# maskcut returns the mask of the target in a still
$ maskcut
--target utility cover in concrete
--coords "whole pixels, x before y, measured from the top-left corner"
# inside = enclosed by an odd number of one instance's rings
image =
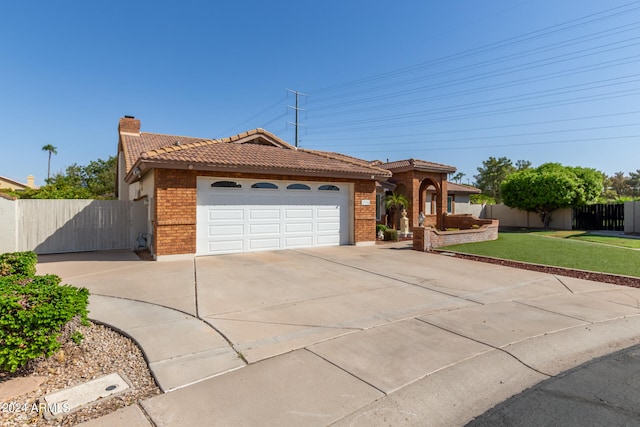
[[[44,413],[45,419],[50,420],[71,412],[99,399],[108,397],[123,393],[131,388],[130,383],[120,374],[114,373],[103,377],[49,394],[41,398],[40,405],[44,407]]]

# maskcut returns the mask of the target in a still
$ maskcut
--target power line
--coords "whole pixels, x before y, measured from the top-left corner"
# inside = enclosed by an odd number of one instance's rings
[[[410,141],[398,142],[396,141],[393,143],[394,147],[407,145],[416,146],[420,146],[445,143],[469,141],[486,140],[531,136],[549,135],[559,133],[580,132],[598,130],[634,127],[640,126],[640,122],[626,124],[602,126],[568,129],[550,131],[530,132],[501,135],[479,136],[461,138],[435,139],[424,141]],[[389,141],[377,143],[373,142],[367,143],[367,146],[389,146]],[[339,146],[343,146],[343,144],[330,144],[323,144],[323,147]]]
[[[590,120],[602,118],[617,117],[636,114],[640,114],[640,109],[634,111],[630,111],[606,114],[577,117],[561,119],[540,121],[520,123],[506,125],[482,127],[463,129],[456,129],[444,131],[436,131],[404,134],[382,135],[375,135],[344,137],[332,137],[331,140],[343,140],[350,141],[362,139],[370,140],[375,139],[382,139],[425,136],[446,134],[475,132],[482,131],[533,126],[544,124],[562,123],[567,122],[585,120]]]
[[[220,136],[226,136],[232,131],[250,122],[263,114],[280,105],[287,99],[285,96],[257,113],[237,124],[233,126],[222,132]]]
[[[327,97],[323,95],[319,97],[321,103],[325,100],[348,97],[364,93],[368,94],[374,91],[391,88],[396,90],[398,86],[404,86],[416,82],[443,76],[449,77],[453,74],[465,71],[470,71],[484,66],[488,64],[494,65],[498,63],[505,62],[523,57],[527,57],[531,55],[535,52],[542,53],[557,49],[561,47],[567,47],[571,45],[602,38],[603,33],[611,31],[616,31],[608,36],[613,35],[637,29],[640,25],[636,21],[634,23],[616,27],[572,39],[571,41],[579,40],[585,37],[589,37],[589,39],[573,43],[568,43],[565,41],[555,43],[542,47],[534,48],[509,55],[503,56],[499,59],[491,59],[457,68],[445,70],[440,72],[423,75],[409,79],[370,88],[349,93],[336,95]],[[332,108],[342,104],[335,104],[327,106],[315,107],[316,111],[321,109]],[[631,28],[621,30],[621,28],[631,26]],[[414,92],[411,89],[403,92]],[[364,99],[365,102],[370,99]]]
[[[603,10],[598,12],[550,26],[521,35],[515,36],[479,47],[427,61],[392,71],[378,74],[364,78],[327,87],[313,90],[313,93],[318,94],[351,86],[357,85],[408,72],[425,67],[436,65],[479,54],[537,38],[585,25],[604,20],[640,9],[640,6],[620,11],[581,23],[573,25],[569,25],[592,17],[625,8],[639,3],[637,0],[623,5]],[[566,28],[557,28],[568,25]]]

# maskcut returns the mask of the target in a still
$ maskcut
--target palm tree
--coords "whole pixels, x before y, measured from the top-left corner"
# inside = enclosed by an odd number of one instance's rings
[[[57,154],[57,147],[54,146],[50,144],[48,144],[42,147],[43,152],[44,151],[48,151],[49,155],[48,162],[48,167],[47,180],[51,179],[50,178],[50,167],[51,155],[53,154]]]
[[[402,209],[406,209],[410,204],[408,199],[405,195],[394,192],[386,196],[385,200],[385,204],[387,211],[391,214],[392,220],[391,224],[393,229],[396,229],[396,224],[395,211]]]

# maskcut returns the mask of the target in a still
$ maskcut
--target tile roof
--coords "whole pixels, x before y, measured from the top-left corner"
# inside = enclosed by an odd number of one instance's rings
[[[125,168],[127,173],[132,169],[134,164],[141,156],[144,153],[164,147],[170,147],[175,145],[176,141],[180,141],[181,144],[185,144],[203,141],[206,139],[160,134],[156,134],[143,132],[139,134],[125,133],[121,133],[122,148],[124,152],[125,162]]]
[[[470,194],[478,194],[482,192],[479,188],[468,185],[460,184],[452,182],[447,182],[447,189],[449,193],[454,193],[463,194],[461,193]]]
[[[375,163],[377,167],[383,168],[392,171],[390,172],[398,171],[402,171],[414,169],[430,172],[436,172],[453,173],[457,169],[453,166],[420,160],[418,159],[407,159],[398,161],[383,163]]]
[[[219,139],[207,139],[145,133],[138,134],[121,132],[122,149],[125,154],[126,173],[130,173],[134,166],[169,167],[180,165],[197,169],[288,174],[339,176],[365,178],[387,178],[392,174],[384,169],[372,166],[366,161],[335,153],[312,150],[297,149],[263,129],[257,129],[231,137]]]

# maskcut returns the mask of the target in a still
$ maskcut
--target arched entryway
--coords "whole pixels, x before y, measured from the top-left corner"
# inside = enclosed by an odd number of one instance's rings
[[[446,199],[446,194],[443,194],[442,189],[442,183],[428,176],[421,181],[418,194],[419,204],[419,212],[424,213],[425,217],[424,226],[430,226],[442,229],[444,221],[443,215],[446,208],[443,204]],[[434,196],[432,200],[428,200],[428,189],[433,189]],[[429,209],[427,209],[427,202],[429,202]],[[434,200],[435,202],[435,206],[433,206]]]
[[[425,207],[427,188],[432,185],[435,189],[436,203],[435,213],[430,215],[429,220],[425,225],[444,229],[444,216],[446,211],[447,189],[447,174],[456,172],[455,167],[414,159],[385,163],[379,166],[392,172],[391,182],[397,185],[396,192],[400,192],[409,198],[411,205],[408,212],[410,227],[418,226],[420,212],[424,211]],[[406,187],[406,192],[398,190]]]

